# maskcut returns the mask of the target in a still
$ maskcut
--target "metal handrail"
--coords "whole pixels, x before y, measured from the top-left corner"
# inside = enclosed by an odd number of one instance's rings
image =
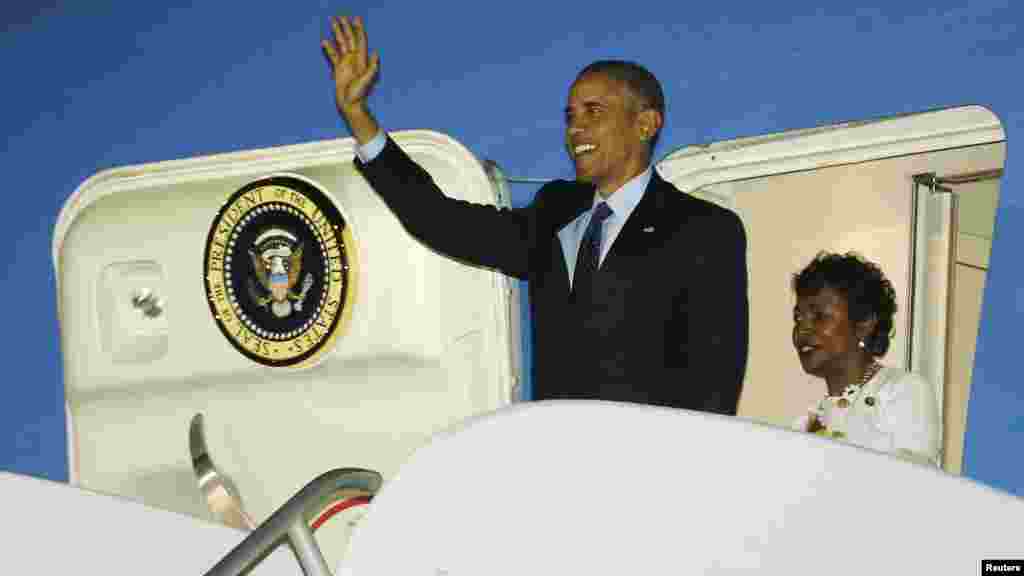
[[[230,526],[248,531],[255,529],[256,525],[245,511],[239,491],[232,479],[215,465],[206,442],[204,420],[202,413],[198,413],[193,416],[189,429],[189,450],[198,488],[206,501],[209,508],[217,517]]]
[[[381,487],[382,479],[379,473],[364,469],[345,468],[328,471],[311,481],[277,510],[207,572],[205,576],[239,576],[250,570],[285,540],[289,542],[306,576],[332,576],[309,526],[311,520],[330,501],[340,493],[362,491],[371,496]]]

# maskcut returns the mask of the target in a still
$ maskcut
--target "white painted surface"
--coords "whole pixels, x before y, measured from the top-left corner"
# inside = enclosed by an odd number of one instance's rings
[[[57,223],[54,240],[73,484],[131,498],[149,505],[212,519],[194,481],[186,438],[193,414],[204,413],[210,451],[221,470],[233,478],[251,515],[260,522],[306,483],[326,470],[342,466],[374,469],[387,477],[433,433],[474,414],[510,403],[518,380],[520,335],[510,320],[519,315],[519,303],[506,278],[495,272],[463,265],[436,254],[412,238],[352,165],[352,139],[347,139],[115,169],[90,178],[70,197]],[[318,183],[338,206],[354,235],[355,289],[351,320],[323,361],[309,369],[274,369],[261,366],[237,352],[217,328],[206,300],[202,271],[204,248],[211,223],[225,199],[245,183],[281,171],[296,174]],[[396,141],[431,173],[449,196],[479,203],[502,202],[481,163],[456,141],[435,132],[411,131],[392,134]],[[131,293],[142,287],[154,291],[165,303],[165,314],[156,322],[146,322],[130,304]],[[324,526],[325,553],[330,561],[341,557],[350,524],[340,520]],[[362,512],[353,510],[346,519],[356,521]]]
[[[721,416],[635,405],[594,402],[548,402],[517,405],[469,422],[417,452],[375,500],[369,514],[353,536],[349,556],[337,573],[349,576],[437,576],[551,574],[734,574],[738,573],[832,575],[896,574],[977,574],[982,558],[1024,558],[1019,522],[1024,513],[1024,500],[940,471],[810,435]]]
[[[0,554],[0,573],[72,576],[100,574],[109,576],[157,574],[201,576],[243,539],[244,534],[233,529],[180,514],[152,508],[120,498],[35,478],[0,472],[0,507],[3,511],[0,532],[3,544]],[[254,576],[301,576],[302,571],[290,550],[281,546],[250,573]]]

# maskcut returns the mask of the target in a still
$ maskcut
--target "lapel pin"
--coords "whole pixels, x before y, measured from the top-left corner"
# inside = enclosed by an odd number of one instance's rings
[[[648,226],[644,228],[643,227],[643,232],[647,233],[654,232],[655,228],[652,226]]]

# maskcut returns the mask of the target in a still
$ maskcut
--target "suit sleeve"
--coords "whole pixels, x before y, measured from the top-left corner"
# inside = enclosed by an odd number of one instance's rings
[[[389,137],[381,153],[365,164],[357,157],[354,161],[357,168],[411,235],[438,252],[469,263],[499,270],[509,275],[528,280],[532,247],[536,245],[538,205],[542,190],[531,205],[523,208],[508,209],[458,200],[445,196],[429,174],[417,164]]]
[[[694,270],[698,272],[691,285],[684,316],[688,318],[685,355],[688,359],[688,371],[692,385],[698,386],[704,395],[703,410],[723,414],[736,415],[744,378],[748,351],[749,323],[748,281],[746,259],[746,236],[742,222],[732,211],[718,212],[722,216],[712,219],[700,243],[695,249],[704,251],[697,256],[703,261]]]

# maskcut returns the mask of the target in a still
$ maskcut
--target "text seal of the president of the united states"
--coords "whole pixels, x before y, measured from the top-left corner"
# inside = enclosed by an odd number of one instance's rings
[[[204,274],[207,299],[218,328],[238,351],[258,363],[278,367],[301,367],[314,363],[328,350],[345,325],[353,296],[353,246],[351,233],[340,211],[323,190],[312,181],[296,175],[282,173],[250,182],[233,193],[218,212],[209,231],[204,254]]]

